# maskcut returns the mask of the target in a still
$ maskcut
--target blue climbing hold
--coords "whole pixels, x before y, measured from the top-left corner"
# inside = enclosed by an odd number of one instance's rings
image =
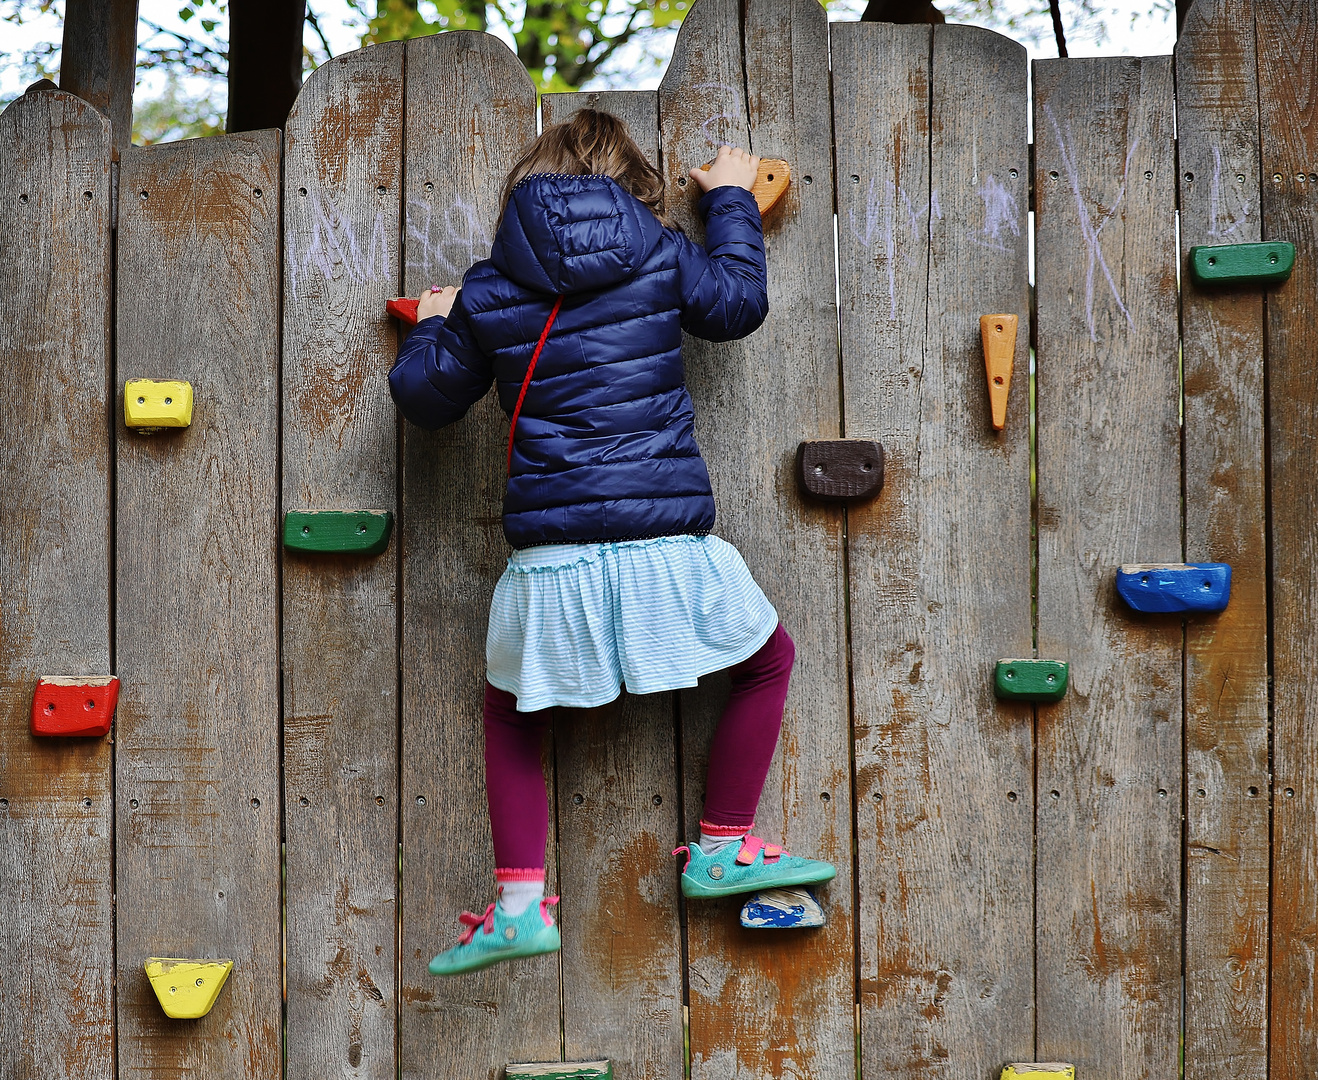
[[[1192,563],[1188,564],[1137,564],[1120,566],[1117,575],[1117,590],[1128,605],[1136,611],[1155,613],[1217,612],[1226,608],[1230,596],[1231,566],[1224,563]]]
[[[786,887],[766,890],[753,894],[742,907],[740,920],[743,927],[761,929],[779,929],[817,927],[825,925],[827,920],[823,908],[810,890],[803,887]]]

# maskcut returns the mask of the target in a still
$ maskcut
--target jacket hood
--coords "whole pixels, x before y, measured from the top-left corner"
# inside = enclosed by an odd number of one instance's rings
[[[598,290],[632,277],[658,243],[664,228],[650,210],[608,177],[561,174],[535,174],[521,181],[512,192],[492,247],[491,260],[498,270],[519,285],[538,292],[571,294]]]

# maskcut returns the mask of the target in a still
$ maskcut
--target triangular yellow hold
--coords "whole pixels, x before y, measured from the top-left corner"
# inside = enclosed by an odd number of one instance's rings
[[[1001,1075],[1001,1080],[1075,1080],[1075,1067],[1072,1063],[1056,1062],[1048,1063],[1011,1063],[1005,1066]]]
[[[1009,314],[981,315],[980,325],[994,430],[1002,430],[1005,425],[1006,411],[1013,365],[1018,322],[1018,316]]]
[[[206,1015],[214,1004],[233,966],[233,960],[197,960],[153,957],[146,961],[144,967],[166,1016],[177,1019],[195,1019]]]

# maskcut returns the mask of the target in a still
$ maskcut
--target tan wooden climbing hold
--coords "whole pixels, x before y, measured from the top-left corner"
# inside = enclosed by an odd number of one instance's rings
[[[756,178],[751,189],[762,217],[779,202],[790,183],[790,164],[782,159],[762,158],[759,165]],[[706,172],[713,165],[712,160],[699,167]]]
[[[995,430],[1001,430],[1005,427],[1006,411],[1013,367],[1018,321],[1018,316],[1010,314],[991,314],[981,316],[980,323],[993,426]]]

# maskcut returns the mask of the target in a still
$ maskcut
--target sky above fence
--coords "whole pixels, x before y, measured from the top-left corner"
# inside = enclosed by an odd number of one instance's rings
[[[1099,0],[1094,5],[1099,19],[1086,19],[1074,0],[1061,0],[1070,56],[1153,55],[1171,52],[1175,39],[1175,20],[1171,8],[1153,0]],[[37,44],[60,41],[60,19],[54,10],[21,23],[0,22],[0,102],[18,95],[35,75],[22,64],[24,55]],[[644,46],[626,47],[588,89],[652,89],[659,85],[676,33],[667,31]],[[341,0],[308,0],[335,55],[358,48],[366,20]],[[180,0],[140,0],[141,42],[152,33],[147,22],[167,30],[198,34],[198,19],[188,24],[179,19]],[[1020,30],[1010,32],[1026,45],[1032,59],[1057,55],[1047,14],[1023,16]],[[224,82],[205,78],[180,79],[174,93],[209,102],[217,117],[223,117],[225,93]],[[139,72],[136,107],[160,98],[169,88],[165,71]],[[999,0],[999,21],[972,18],[971,22],[1000,29],[1006,19],[1038,6],[1027,0]],[[830,0],[827,5],[832,20],[854,20],[865,5],[865,0]],[[325,52],[321,43],[309,29],[306,42],[313,55]],[[219,41],[227,40],[227,26],[221,21],[212,34]],[[434,4],[421,0],[421,14],[434,19]],[[491,26],[491,33],[511,39],[506,27]]]

